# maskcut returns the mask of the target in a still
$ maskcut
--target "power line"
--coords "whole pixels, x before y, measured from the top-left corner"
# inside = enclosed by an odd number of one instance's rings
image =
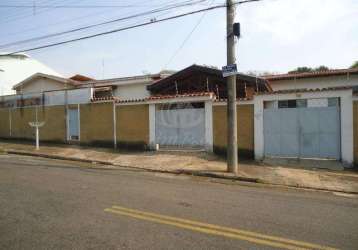
[[[164,11],[181,7],[185,7],[190,6],[207,1],[208,0],[199,0],[194,2],[190,1],[185,1],[181,3],[168,5],[161,8],[156,9],[128,16],[107,21],[82,27],[69,30],[65,31],[37,37],[32,38],[18,41],[10,43],[0,45],[0,48],[5,48],[10,46],[22,44],[26,43],[45,39],[62,35],[76,32],[108,24],[126,20],[130,19],[147,15],[153,14]]]
[[[70,23],[75,21],[87,18],[94,16],[100,16],[105,13],[108,13],[108,10],[104,10],[102,9],[101,11],[97,11],[89,13],[88,13],[85,15],[80,16],[72,18],[49,24],[41,25],[42,26],[37,25],[34,27],[26,29],[15,31],[17,32],[14,32],[3,34],[4,38],[6,36],[14,36],[14,35],[27,33],[31,31],[36,30],[43,29],[43,28],[61,25],[66,23]],[[148,0],[144,2],[149,2]],[[173,1],[168,1],[171,2],[175,2]]]
[[[221,8],[227,8],[226,4],[220,4],[222,5],[218,5],[185,13],[165,18],[157,20],[152,20],[148,22],[143,23],[122,28],[112,30],[95,34],[82,37],[78,38],[50,44],[45,45],[16,51],[10,53],[5,55],[12,55],[17,53],[26,52],[42,49],[61,45],[74,42],[88,39],[101,36],[119,32],[136,28],[146,26],[171,20],[191,15],[208,11],[210,11]],[[261,1],[263,0],[246,0],[244,1],[235,2],[234,5],[237,5],[245,3]]]
[[[194,26],[193,28],[186,37],[181,44],[168,61],[163,68],[164,69],[168,66],[180,51],[185,45],[195,31],[202,21],[208,12],[204,12],[202,16],[200,17],[198,21]],[[211,4],[213,2],[212,0]]]
[[[28,10],[30,9],[20,9],[23,10],[22,14],[21,13],[21,12],[16,15],[8,15],[5,19],[5,21],[2,21],[1,24],[7,23],[15,21],[26,18],[32,16],[41,14],[45,12],[49,12],[55,10],[53,9],[44,9],[37,11],[36,8],[32,8],[34,9],[28,13]],[[70,0],[61,0],[63,1],[58,1],[59,3],[63,3],[68,1]],[[52,0],[47,0],[42,2],[46,3],[44,2],[49,2]],[[77,0],[77,3],[79,1],[84,1],[82,0]],[[73,2],[74,1],[69,1],[71,2]],[[25,15],[21,15],[23,14],[25,14]]]
[[[157,6],[159,5],[36,5],[32,6],[28,5],[21,5],[23,6],[17,5],[0,5],[0,8],[32,8],[30,9],[39,8],[60,8],[69,9],[88,8],[129,8],[146,7],[150,7]]]

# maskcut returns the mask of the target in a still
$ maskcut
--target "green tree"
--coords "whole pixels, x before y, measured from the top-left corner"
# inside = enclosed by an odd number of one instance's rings
[[[358,61],[355,61],[350,67],[350,69],[357,68],[358,68]]]
[[[314,69],[316,71],[327,71],[330,69],[326,66],[322,65]]]
[[[312,68],[304,66],[305,67],[297,67],[297,68],[293,70],[288,72],[290,74],[297,73],[301,73],[312,72],[313,70]]]

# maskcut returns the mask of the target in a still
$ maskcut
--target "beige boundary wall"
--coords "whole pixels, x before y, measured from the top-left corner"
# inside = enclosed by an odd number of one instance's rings
[[[48,106],[44,107],[29,107],[9,109],[0,109],[0,138],[27,139],[34,139],[35,135],[35,132],[33,128],[29,126],[29,122],[33,122],[36,121],[36,108],[37,112],[38,121],[45,121],[45,125],[40,129],[41,133],[41,140],[44,141],[61,142],[65,142],[66,138],[66,110],[64,106]]]
[[[149,149],[149,104],[137,104],[135,105],[121,105],[117,106],[116,112],[117,122],[117,136],[118,146],[120,147],[136,149]]]
[[[113,128],[113,103],[91,103],[89,104],[85,104],[79,105],[80,109],[80,143],[83,144],[105,146],[113,146],[114,137]]]
[[[244,158],[254,158],[254,104],[241,104],[237,106],[237,122],[238,144],[238,153],[239,157]],[[227,136],[227,105],[213,105],[213,136],[214,152],[218,154],[226,154]]]
[[[144,150],[149,148],[150,127],[149,122],[149,104],[117,105],[114,113],[112,101],[105,103],[97,103],[74,105],[67,106],[73,108],[80,106],[80,144],[114,147],[114,137],[117,142],[118,148],[127,148]],[[30,127],[28,123],[36,120],[36,107],[13,108],[12,109],[4,108],[0,109],[0,138],[8,138],[26,140],[34,140],[34,129]],[[37,111],[38,121],[45,121],[45,125],[40,130],[40,140],[48,142],[67,143],[67,131],[66,106],[44,106],[37,107]],[[241,103],[238,107],[237,111],[238,119],[238,153],[240,157],[254,158],[254,104],[250,103]],[[214,152],[220,154],[226,154],[227,127],[226,118],[226,105],[219,105],[214,103],[212,107],[212,118],[213,144]],[[354,163],[358,165],[358,102],[356,99],[353,103]],[[116,130],[114,130],[114,114],[116,118]]]
[[[114,106],[111,101],[106,103],[95,103],[75,105],[67,105],[68,108],[79,108],[80,126],[80,139],[79,143],[83,145],[91,145],[113,147],[115,138],[117,139],[117,144],[119,148],[148,149],[149,141],[149,104],[123,105],[125,106],[117,105],[114,113]],[[0,138],[10,139],[35,140],[35,130],[29,126],[29,122],[36,121],[36,108],[37,112],[38,121],[45,121],[45,125],[40,130],[40,140],[48,142],[67,143],[67,131],[66,106],[45,106],[17,108],[4,108],[0,109]],[[116,130],[114,131],[114,123],[116,123]],[[114,115],[116,119],[114,122]]]

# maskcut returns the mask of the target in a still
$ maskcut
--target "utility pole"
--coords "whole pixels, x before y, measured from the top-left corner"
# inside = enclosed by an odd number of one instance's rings
[[[236,75],[232,75],[227,77],[227,89],[228,93],[227,104],[227,162],[228,172],[236,174],[238,173],[238,167],[237,134],[237,127],[236,88]],[[227,8],[227,65],[235,64],[235,37],[233,32],[233,28],[235,16],[235,8],[233,0],[226,0]]]

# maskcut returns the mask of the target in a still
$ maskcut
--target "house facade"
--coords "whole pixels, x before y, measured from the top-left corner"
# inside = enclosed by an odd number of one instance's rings
[[[46,121],[40,132],[42,141],[50,141],[142,149],[171,148],[196,148],[225,155],[227,142],[226,105],[226,82],[219,69],[193,65],[173,74],[164,76],[158,74],[96,81],[90,80],[74,84],[66,89],[16,96],[15,101],[9,97],[0,97],[0,137],[4,138],[33,139],[33,130],[27,124],[31,121]],[[348,166],[358,161],[358,98],[355,94],[357,72],[349,71],[349,80],[342,70],[339,75],[314,75],[301,77],[297,75],[293,78],[274,76],[263,78],[254,77],[241,74],[237,74],[237,123],[239,156],[260,159],[267,157],[306,158],[340,160]],[[278,89],[279,81],[284,82],[289,87]],[[298,82],[307,88],[290,87]],[[320,85],[309,85],[310,82],[320,82]],[[326,83],[336,82],[331,85],[323,85]]]

